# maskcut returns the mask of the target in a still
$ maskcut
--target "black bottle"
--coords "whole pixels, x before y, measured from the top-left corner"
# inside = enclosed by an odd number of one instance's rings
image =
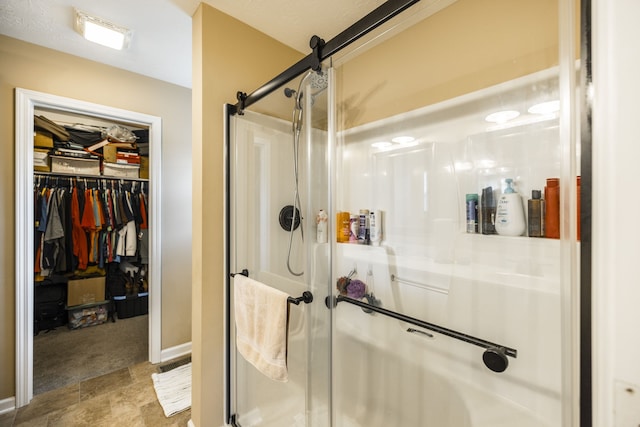
[[[495,223],[496,211],[496,207],[492,187],[490,186],[483,189],[481,199],[481,210],[482,230],[482,234],[488,235],[489,234],[496,234]]]

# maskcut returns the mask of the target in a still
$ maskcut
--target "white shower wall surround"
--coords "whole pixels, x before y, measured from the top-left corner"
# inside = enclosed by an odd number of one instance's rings
[[[560,359],[559,300],[558,283],[553,280],[477,264],[458,265],[428,261],[421,257],[394,256],[387,248],[346,244],[339,244],[336,253],[337,269],[342,272],[356,267],[363,281],[368,270],[373,272],[376,298],[382,301],[383,307],[451,329],[518,349],[518,358],[509,358],[509,368],[499,375],[487,369],[482,361],[482,348],[435,333],[431,337],[406,332],[413,325],[376,314],[366,314],[358,307],[342,304],[337,308],[334,352],[341,363],[333,365],[339,371],[334,373],[334,402],[338,414],[352,414],[362,425],[373,426],[399,425],[458,426],[553,426],[560,415]],[[524,239],[509,239],[508,245],[516,251],[530,245]],[[538,252],[546,249],[539,239],[527,252]],[[392,274],[407,281],[391,280]],[[431,425],[433,418],[445,417]],[[490,245],[484,245],[483,249],[490,250]]]
[[[476,235],[465,232],[465,195],[490,185],[502,192],[505,178],[513,178],[525,205],[533,189],[544,189],[546,178],[560,175],[558,118],[527,116],[515,125],[494,126],[482,120],[488,112],[484,101],[497,93],[512,91],[522,100],[534,81],[555,86],[554,69],[478,93],[343,132],[338,138],[335,163],[336,184],[333,211],[329,211],[329,244],[315,244],[314,216],[321,207],[311,193],[324,184],[306,170],[310,163],[300,162],[305,243],[297,242],[292,263],[306,269],[303,279],[292,278],[286,269],[287,234],[278,225],[278,211],[292,201],[291,123],[250,112],[235,123],[236,145],[233,157],[253,166],[237,174],[232,194],[237,213],[234,226],[235,268],[248,268],[252,277],[295,296],[308,289],[314,293],[314,304],[292,308],[289,341],[290,382],[278,387],[238,360],[237,381],[243,394],[239,412],[242,427],[323,426],[331,419],[334,427],[385,427],[393,425],[448,427],[554,427],[562,418],[560,239]],[[355,269],[357,278],[366,282],[384,308],[518,350],[503,373],[492,372],[482,363],[483,348],[433,332],[431,336],[406,331],[413,325],[344,303],[338,304],[329,322],[323,297],[337,293],[335,281]],[[335,243],[335,211],[357,213],[361,209],[384,211],[383,240],[379,247],[349,243]],[[415,136],[413,145],[381,150],[370,145],[400,134]],[[315,130],[317,140],[327,141],[326,132]],[[318,147],[312,144],[303,150],[302,159]],[[309,386],[332,393],[309,393]],[[330,361],[320,353],[331,347]],[[259,221],[248,219],[260,211]]]
[[[466,234],[465,195],[471,193],[480,195],[484,187],[493,186],[497,199],[506,186],[505,178],[513,178],[525,209],[532,190],[543,190],[547,178],[560,176],[561,168],[558,115],[527,115],[528,105],[552,98],[558,83],[552,69],[489,89],[346,131],[339,139],[338,169],[343,172],[336,190],[336,209],[355,213],[364,208],[384,211],[383,238],[381,247],[352,244],[336,244],[334,277],[343,276],[355,268],[361,281],[373,276],[375,295],[384,308],[518,350],[516,358],[510,358],[507,370],[497,374],[484,367],[481,348],[434,332],[432,337],[406,332],[410,324],[375,314],[365,314],[360,308],[341,303],[336,311],[334,351],[341,363],[334,364],[333,402],[336,414],[352,414],[362,425],[375,426],[396,425],[459,426],[557,426],[562,418],[561,313],[561,242],[556,239]],[[492,98],[517,99],[517,104],[508,106],[524,113],[514,122],[496,125],[483,120],[490,112]],[[416,138],[410,145],[375,148],[372,144],[402,135]],[[430,416],[445,413],[445,418],[432,424]],[[464,419],[456,418],[463,407],[466,411]]]

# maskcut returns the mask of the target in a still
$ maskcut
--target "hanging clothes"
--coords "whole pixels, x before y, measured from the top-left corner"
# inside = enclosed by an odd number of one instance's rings
[[[49,197],[49,202],[47,224],[44,236],[44,246],[42,250],[42,270],[47,272],[47,276],[55,269],[58,252],[60,249],[60,239],[64,238],[64,229],[60,218],[59,203],[59,198],[55,190],[51,190]]]
[[[72,210],[71,208],[72,226],[73,254],[77,257],[77,268],[83,270],[87,268],[88,262],[88,252],[86,234],[81,224],[80,215],[80,211],[78,195],[79,190],[75,188],[72,191]]]
[[[148,229],[146,195],[134,186],[112,181],[109,187],[104,181],[95,180],[90,189],[86,179],[82,188],[79,180],[67,178],[67,185],[59,185],[59,179],[46,177],[43,184],[39,179],[34,188],[34,271],[37,281],[54,273],[66,273],[83,274],[94,267],[104,269],[106,264],[124,259],[133,262],[148,261],[148,244],[146,240],[146,230]]]

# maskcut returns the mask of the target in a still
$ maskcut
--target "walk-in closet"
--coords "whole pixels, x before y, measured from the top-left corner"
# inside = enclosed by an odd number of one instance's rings
[[[148,266],[149,262],[148,243],[148,129],[72,113],[36,109],[34,116],[34,348],[34,395],[46,391],[147,360],[148,348]]]
[[[154,212],[150,174],[152,138],[153,124],[136,119],[136,113],[131,113],[132,120],[127,120],[129,112],[85,104],[80,108],[70,99],[71,108],[63,97],[59,103],[35,102],[23,127],[29,127],[31,138],[25,145],[23,158],[28,160],[21,165],[18,152],[18,165],[26,169],[19,172],[31,186],[25,186],[26,230],[17,230],[27,236],[23,276],[25,289],[23,311],[28,319],[23,329],[30,337],[26,345],[26,387],[30,396],[36,395],[131,366],[151,359],[151,342],[154,329],[149,312],[151,294],[161,291],[151,275],[150,234]]]

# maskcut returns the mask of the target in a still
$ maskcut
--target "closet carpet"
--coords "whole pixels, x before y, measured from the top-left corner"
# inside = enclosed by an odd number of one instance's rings
[[[34,396],[72,384],[77,384],[84,380],[104,375],[148,360],[148,315],[119,319],[114,322],[109,321],[103,324],[70,331],[65,325],[48,332],[42,331],[34,337],[33,375],[34,379]]]

